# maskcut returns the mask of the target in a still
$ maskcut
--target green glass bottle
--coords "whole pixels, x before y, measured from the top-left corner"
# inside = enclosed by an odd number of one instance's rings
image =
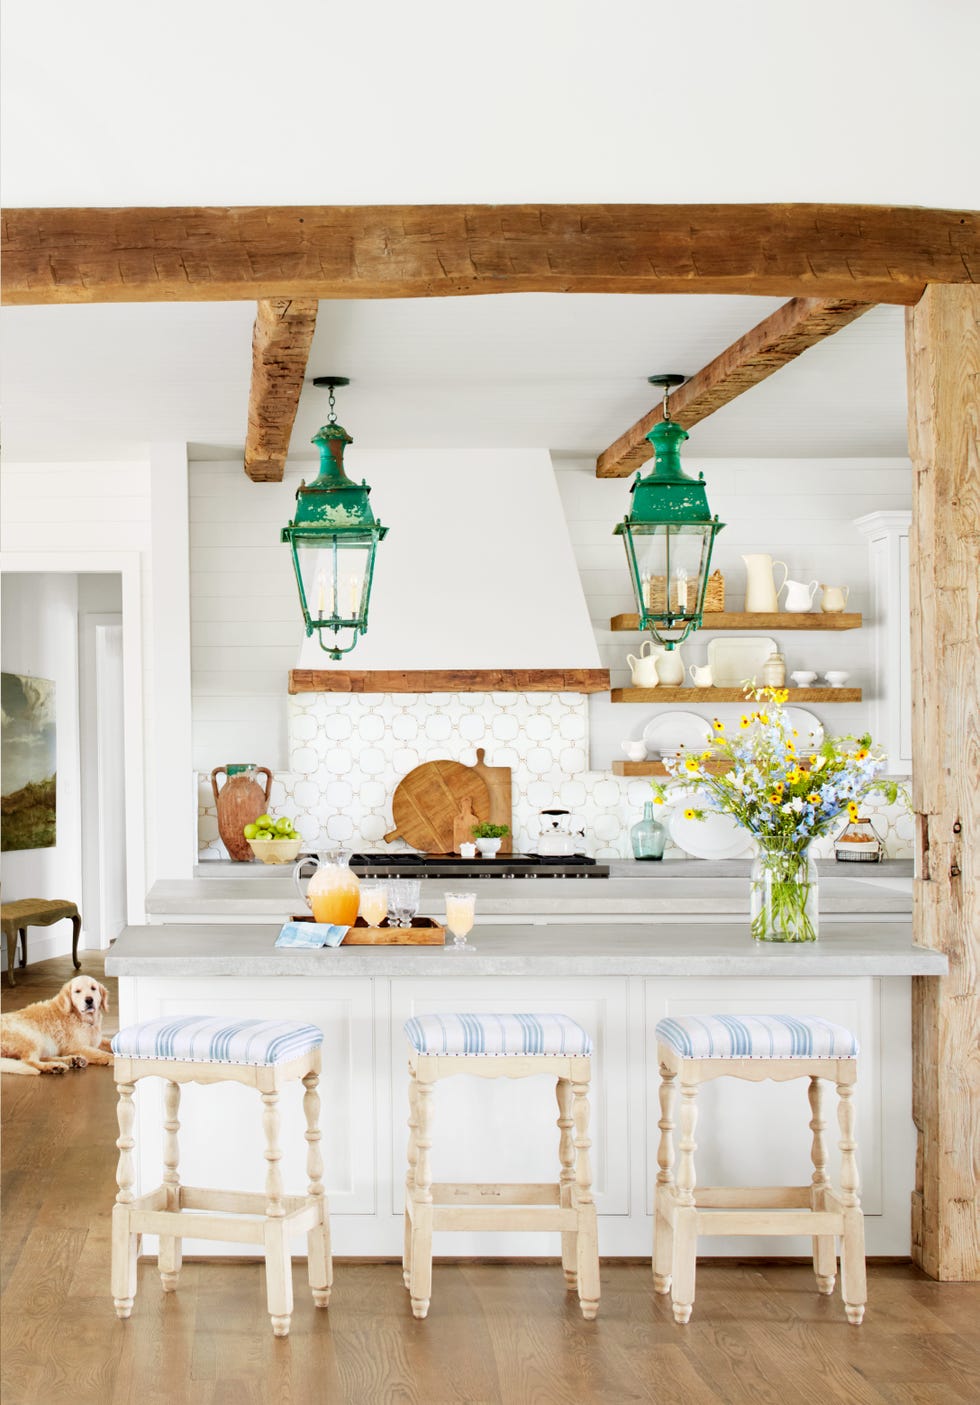
[[[632,848],[636,860],[662,860],[667,838],[665,827],[655,819],[653,801],[647,801],[644,805],[643,818],[632,826],[630,833]]]

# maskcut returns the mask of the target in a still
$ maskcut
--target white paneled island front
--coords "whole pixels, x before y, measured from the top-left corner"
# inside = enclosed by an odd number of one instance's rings
[[[107,956],[106,971],[118,977],[121,1024],[168,1014],[308,1019],[325,1031],[322,1128],[336,1252],[341,1255],[400,1255],[407,1114],[405,1019],[424,1011],[561,1010],[589,1028],[595,1042],[592,1103],[593,1168],[603,1256],[649,1254],[659,1106],[654,1026],[666,1013],[785,1012],[822,1016],[854,1028],[861,1042],[858,1108],[859,1157],[869,1254],[907,1255],[915,1141],[911,1112],[910,979],[943,975],[945,957],[914,945],[907,918],[824,918],[818,943],[806,947],[754,945],[742,923],[657,922],[478,925],[472,935],[476,950],[396,947],[304,951],[274,948],[278,925],[218,922],[127,928]],[[552,1181],[557,1170],[557,1109],[553,1084],[546,1079],[488,1081],[462,1076],[439,1085],[435,1101],[434,1171],[437,1180]],[[810,1134],[806,1082],[756,1085],[721,1079],[701,1092],[697,1158],[700,1183],[806,1184],[810,1179]],[[254,1095],[239,1086],[193,1087],[184,1090],[181,1112],[181,1178],[188,1184],[256,1190],[264,1178],[260,1116]],[[436,1235],[435,1253],[460,1256],[558,1254],[558,1235]],[[148,1079],[138,1089],[137,1141],[140,1189],[159,1183],[163,1084]],[[305,1146],[299,1097],[283,1096],[283,1168],[288,1191],[304,1187]],[[807,1253],[807,1241],[709,1240],[708,1253]],[[186,1240],[184,1252],[213,1254],[215,1244]]]

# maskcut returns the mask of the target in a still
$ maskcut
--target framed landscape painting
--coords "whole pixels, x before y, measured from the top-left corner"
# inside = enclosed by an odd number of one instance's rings
[[[50,680],[4,672],[0,676],[0,786],[0,850],[7,851],[53,847],[56,843],[56,768],[55,682]]]

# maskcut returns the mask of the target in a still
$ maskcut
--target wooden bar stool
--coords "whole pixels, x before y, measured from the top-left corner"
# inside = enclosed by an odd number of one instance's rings
[[[47,926],[64,919],[72,920],[72,958],[74,969],[81,969],[77,953],[81,927],[81,919],[76,903],[66,900],[22,899],[0,905],[0,923],[6,942],[8,963],[7,970],[8,985],[15,986],[14,973],[18,937],[20,941],[21,953],[20,967],[27,967],[27,929],[32,926]]]
[[[811,1235],[818,1292],[832,1294],[836,1275],[835,1235],[841,1238],[841,1287],[847,1320],[854,1325],[862,1323],[867,1296],[863,1219],[859,1201],[853,1096],[857,1073],[858,1042],[850,1030],[825,1020],[781,1015],[702,1015],[662,1019],[656,1026],[661,1077],[658,1166],[656,1186],[653,1267],[655,1291],[671,1294],[675,1322],[689,1322],[694,1300],[698,1235]],[[753,1081],[808,1078],[813,1171],[810,1185],[798,1187],[696,1187],[694,1160],[698,1085],[726,1075]],[[841,1154],[841,1190],[834,1191],[827,1177],[821,1079],[837,1084]],[[675,1183],[673,1136],[677,1081],[680,1085],[680,1162]]]
[[[568,1287],[577,1290],[583,1317],[596,1318],[600,1293],[596,1213],[592,1196],[588,1130],[592,1040],[586,1031],[568,1016],[557,1014],[482,1013],[478,1014],[432,1014],[413,1017],[404,1026],[410,1044],[409,1135],[404,1226],[403,1274],[415,1318],[425,1318],[429,1308],[432,1278],[432,1234],[434,1230],[560,1230],[563,1271]],[[432,1141],[432,1092],[438,1079],[465,1073],[483,1078],[520,1078],[544,1074],[557,1078],[560,1177],[555,1184],[431,1183],[429,1153]]]
[[[288,1336],[293,1304],[289,1240],[298,1233],[307,1232],[309,1276],[315,1306],[326,1307],[330,1299],[332,1272],[328,1207],[322,1182],[318,1088],[323,1032],[313,1025],[252,1019],[230,1022],[221,1018],[168,1016],[125,1028],[113,1037],[114,1075],[118,1090],[119,1157],[112,1229],[112,1293],[118,1318],[131,1316],[137,1285],[138,1234],[153,1233],[160,1235],[158,1262],[164,1292],[175,1291],[181,1266],[181,1236],[263,1245],[266,1271],[268,1308],[275,1336]],[[210,1084],[230,1081],[257,1089],[262,1098],[267,1167],[264,1195],[190,1187],[179,1183],[178,1146],[180,1084],[192,1082]],[[152,1076],[165,1078],[163,1180],[159,1188],[134,1197],[134,1087],[138,1079]],[[306,1123],[308,1194],[284,1196],[279,1163],[279,1091],[286,1083],[300,1079]]]

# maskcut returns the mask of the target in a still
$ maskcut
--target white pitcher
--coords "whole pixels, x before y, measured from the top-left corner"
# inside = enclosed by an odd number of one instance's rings
[[[653,643],[651,639],[646,639],[640,648],[639,656],[627,655],[627,662],[631,670],[631,679],[633,687],[651,688],[656,687],[659,681]]]
[[[782,589],[788,575],[788,567],[781,561],[774,562],[769,554],[750,554],[741,556],[747,570],[747,582],[744,608],[746,612],[773,613],[778,612],[778,590]],[[784,571],[783,580],[777,590],[773,574],[775,566],[782,566]]]
[[[786,612],[795,613],[804,613],[809,612],[812,606],[814,595],[820,584],[815,580],[808,584],[790,580],[786,578],[780,588],[780,592],[785,586],[786,594],[783,608]]]
[[[707,664],[703,666],[697,666],[692,664],[689,669],[693,685],[698,688],[706,688],[713,686],[713,678],[711,666]]]
[[[679,687],[685,682],[685,666],[679,646],[670,651],[663,645],[655,645],[654,650],[657,673],[661,684],[670,687]]]
[[[823,592],[820,604],[821,610],[826,613],[839,613],[845,610],[849,592],[849,587],[832,587],[821,584],[820,588]]]

